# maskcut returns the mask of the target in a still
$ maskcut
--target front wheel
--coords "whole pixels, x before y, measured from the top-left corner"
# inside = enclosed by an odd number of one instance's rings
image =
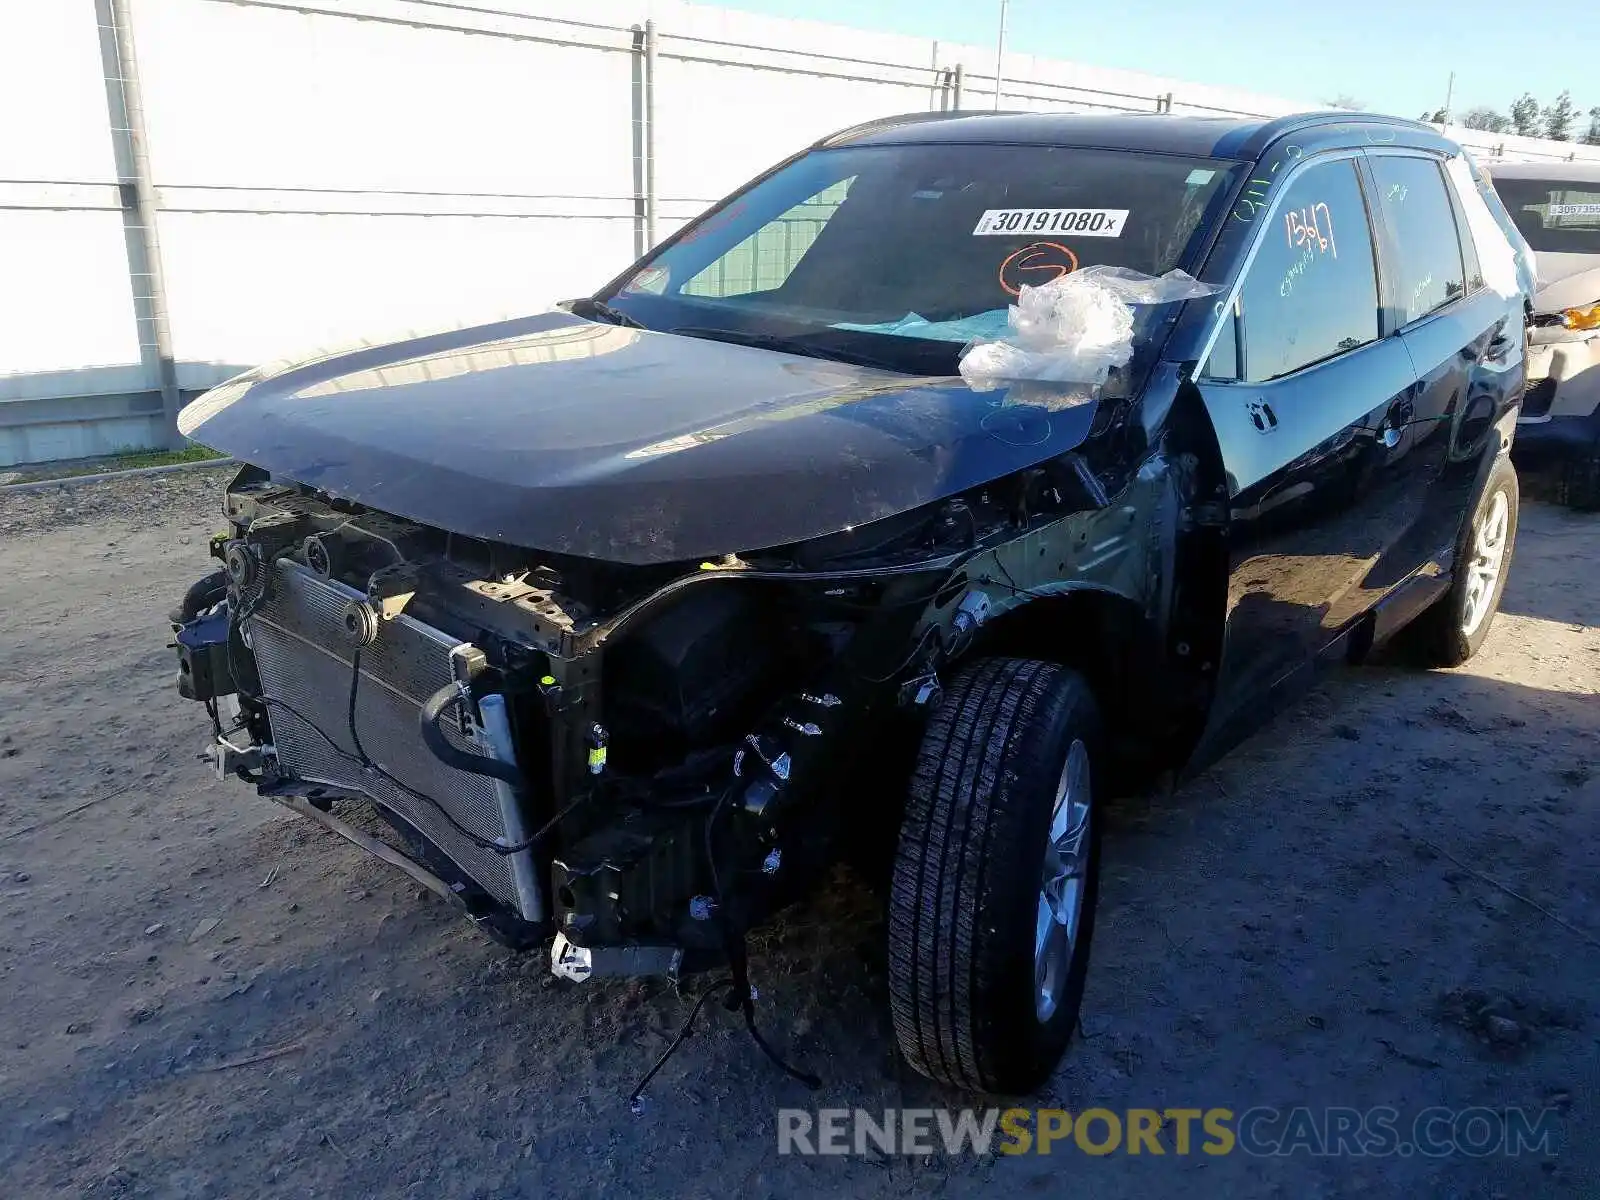
[[[1457,546],[1451,590],[1416,619],[1412,638],[1427,666],[1458,667],[1477,653],[1486,639],[1501,598],[1511,564],[1519,517],[1520,495],[1518,479],[1509,457],[1498,458],[1479,496],[1478,502]]]
[[[1053,664],[1023,659],[980,659],[956,675],[925,733],[914,774],[894,866],[889,905],[889,982],[894,1025],[901,1050],[914,1069],[939,1082],[973,1091],[1006,1094],[1030,1093],[1048,1079],[1067,1046],[1079,1015],[1098,893],[1100,817],[1094,794],[1101,726],[1093,694],[1083,677]]]

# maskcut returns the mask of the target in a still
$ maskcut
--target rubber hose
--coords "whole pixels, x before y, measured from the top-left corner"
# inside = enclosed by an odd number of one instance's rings
[[[420,733],[425,744],[432,754],[446,765],[465,772],[501,780],[520,788],[523,783],[523,774],[517,766],[498,759],[461,750],[447,739],[439,723],[444,711],[463,698],[460,686],[453,682],[439,689],[423,704],[419,716]]]

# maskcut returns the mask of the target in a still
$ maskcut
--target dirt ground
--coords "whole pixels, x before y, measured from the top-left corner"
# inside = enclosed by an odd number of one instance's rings
[[[1505,603],[1485,652],[1463,671],[1425,673],[1379,666],[1337,674],[1190,786],[1116,805],[1109,816],[1103,901],[1080,1039],[1041,1102],[1065,1107],[1452,1106],[1556,1108],[1563,1131],[1555,1156],[1404,1158],[1082,1156],[780,1159],[775,1131],[779,1106],[887,1108],[962,1103],[898,1069],[888,1024],[881,922],[873,896],[846,880],[762,938],[752,966],[769,1035],[826,1081],[815,1096],[777,1074],[719,1009],[656,1081],[643,1116],[631,1115],[625,1096],[686,1015],[687,1004],[660,983],[570,984],[551,979],[543,956],[510,956],[400,874],[234,784],[217,783],[199,761],[205,714],[176,695],[164,613],[206,564],[205,537],[218,526],[221,472],[201,471],[0,499],[0,1196],[355,1197],[655,1196],[950,1195],[1333,1197],[1600,1196],[1600,854],[1600,520],[1529,504]]]

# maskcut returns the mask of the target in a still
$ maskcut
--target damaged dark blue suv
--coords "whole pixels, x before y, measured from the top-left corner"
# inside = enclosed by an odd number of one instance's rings
[[[1319,661],[1356,658],[1403,628],[1432,663],[1461,663],[1486,637],[1511,560],[1519,492],[1508,454],[1524,382],[1525,295],[1500,208],[1457,146],[1415,123],[1335,113],[1273,120],[953,114],[876,121],[823,140],[733,195],[594,295],[542,315],[250,372],[205,395],[182,414],[184,432],[247,463],[228,489],[218,572],[194,585],[176,615],[184,692],[208,705],[217,768],[384,856],[514,946],[550,945],[553,971],[569,978],[729,967],[726,998],[757,1029],[744,949],[747,931],[819,882],[840,857],[881,862],[888,878],[887,964],[897,1040],[918,1071],[965,1089],[1026,1093],[1048,1078],[1073,1031],[1090,956],[1104,797],[1160,767],[1194,766],[1221,752]],[[366,805],[387,822],[381,839],[346,818]]]

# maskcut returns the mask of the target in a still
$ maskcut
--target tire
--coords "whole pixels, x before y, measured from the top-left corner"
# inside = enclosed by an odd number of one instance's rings
[[[1487,638],[1512,562],[1519,515],[1520,495],[1518,479],[1509,457],[1503,456],[1496,461],[1474,507],[1470,521],[1465,524],[1456,549],[1453,581],[1447,594],[1417,617],[1408,636],[1423,666],[1456,668],[1474,656]],[[1504,520],[1497,574],[1485,593],[1482,577],[1474,568],[1483,562],[1485,523],[1493,514],[1498,521],[1498,500],[1504,498]]]
[[[1099,880],[1100,815],[1092,791],[1101,755],[1101,725],[1093,694],[1082,676],[1050,663],[999,658],[976,661],[955,676],[924,734],[911,784],[890,886],[888,934],[890,1000],[897,1041],[911,1067],[937,1082],[975,1092],[1024,1095],[1044,1084],[1060,1061],[1077,1023],[1089,957]],[[1049,837],[1076,825],[1076,837],[1063,837],[1074,871],[1055,880],[1074,901],[1075,922],[1049,924],[1042,891]],[[1043,989],[1036,983],[1036,937],[1040,930],[1069,934]],[[1058,786],[1072,778],[1069,800],[1057,811]],[[1052,1005],[1038,1000],[1048,990]]]
[[[226,598],[228,580],[225,570],[219,568],[190,586],[180,604],[169,612],[169,620],[175,624],[184,624],[193,619],[206,609]]]
[[[1600,511],[1600,434],[1586,447],[1571,458],[1564,466],[1560,480],[1558,501],[1578,511],[1589,512]]]

